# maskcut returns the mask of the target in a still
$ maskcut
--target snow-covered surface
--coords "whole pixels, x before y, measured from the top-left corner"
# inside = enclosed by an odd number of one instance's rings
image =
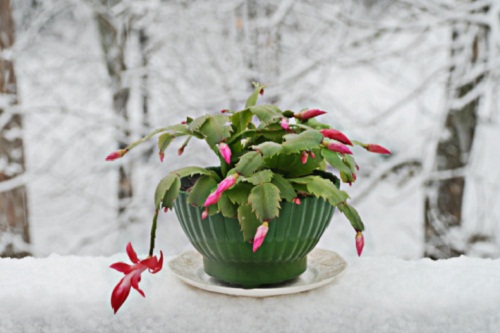
[[[0,332],[237,332],[500,332],[500,260],[482,259],[463,257],[441,261],[425,259],[407,261],[391,257],[378,257],[348,258],[349,265],[343,273],[330,284],[319,289],[298,294],[260,299],[222,295],[196,289],[179,281],[167,267],[154,276],[144,272],[141,286],[147,295],[144,300],[134,289],[123,307],[114,316],[109,301],[111,291],[122,275],[108,267],[111,263],[127,259],[122,254],[109,257],[83,257],[52,255],[42,259],[0,259]]]

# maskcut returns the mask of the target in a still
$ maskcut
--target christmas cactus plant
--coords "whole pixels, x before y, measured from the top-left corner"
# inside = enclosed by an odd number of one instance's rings
[[[112,303],[115,313],[123,303],[132,287],[144,295],[138,286],[140,274],[147,269],[154,273],[161,269],[162,256],[158,260],[153,254],[155,243],[156,221],[161,210],[167,211],[173,208],[176,199],[181,191],[188,192],[188,204],[201,207],[202,218],[219,213],[226,217],[239,219],[244,240],[250,242],[254,253],[264,243],[269,224],[280,214],[280,203],[287,201],[299,205],[302,197],[313,196],[321,198],[338,208],[349,220],[355,232],[355,242],[358,254],[362,252],[364,241],[362,233],[364,226],[359,214],[347,201],[349,197],[346,192],[336,187],[333,181],[334,175],[325,171],[330,168],[334,169],[344,183],[351,184],[356,181],[356,173],[359,168],[353,156],[350,146],[358,146],[375,153],[390,154],[388,150],[378,145],[361,143],[350,139],[341,132],[315,119],[326,112],[316,109],[307,109],[297,112],[282,110],[274,105],[257,105],[257,98],[264,93],[265,86],[255,83],[255,88],[241,111],[223,110],[218,114],[189,118],[181,123],[161,128],[123,149],[111,153],[105,160],[113,160],[122,157],[136,146],[158,135],[159,159],[163,161],[167,147],[178,138],[185,138],[178,151],[179,156],[193,137],[197,139],[205,140],[209,147],[220,160],[220,166],[216,168],[207,168],[192,166],[172,171],[158,183],[155,193],[155,212],[152,225],[149,258],[139,261],[131,245],[127,246],[127,252],[134,265],[118,263],[111,266],[126,275],[115,289],[112,296]],[[185,179],[193,180],[186,184]]]

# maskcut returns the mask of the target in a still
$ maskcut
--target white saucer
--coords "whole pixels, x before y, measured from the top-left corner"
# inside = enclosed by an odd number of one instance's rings
[[[308,266],[306,271],[302,275],[297,278],[285,283],[267,288],[261,288],[247,289],[236,287],[213,278],[206,274],[203,269],[203,260],[201,255],[194,250],[185,252],[170,261],[169,265],[174,274],[186,283],[204,290],[230,295],[253,297],[264,297],[297,293],[317,288],[329,283],[344,270],[347,265],[346,261],[342,257],[336,253],[328,250],[320,249],[314,249],[308,256]]]

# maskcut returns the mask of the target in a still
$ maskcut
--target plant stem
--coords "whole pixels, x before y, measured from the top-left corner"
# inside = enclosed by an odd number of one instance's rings
[[[157,220],[159,212],[158,208],[157,210],[156,208],[155,214],[153,218],[152,226],[151,230],[150,239],[150,244],[149,255],[150,257],[153,256],[153,253],[155,245],[155,241],[157,224]]]

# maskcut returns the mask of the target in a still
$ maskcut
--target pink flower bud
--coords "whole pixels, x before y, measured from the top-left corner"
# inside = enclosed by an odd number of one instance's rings
[[[215,204],[220,200],[222,193],[223,192],[214,191],[216,192],[211,193],[207,198],[204,204],[205,207],[207,207],[211,205]]]
[[[288,124],[288,119],[286,118],[281,118],[280,123],[281,127],[286,131],[290,131],[289,122]]]
[[[264,88],[261,88],[260,92],[259,93],[262,97],[264,94]]]
[[[168,207],[164,207],[164,212],[167,213],[169,208]]]
[[[305,164],[307,162],[308,158],[308,156],[309,156],[307,151],[302,151],[301,156],[301,160],[302,164]]]
[[[105,160],[107,161],[111,161],[122,157],[127,153],[127,149],[120,149],[122,150],[118,150],[108,155]]]
[[[364,239],[363,235],[361,231],[357,231],[355,239],[358,256],[362,256],[361,255],[364,245]]]
[[[217,188],[216,193],[223,194],[221,193],[232,187],[236,182],[239,176],[239,174],[235,173],[237,174],[233,174],[227,177],[222,181],[219,184]]]
[[[292,198],[292,202],[295,204],[300,205],[301,203],[300,199],[297,197],[293,199]]]
[[[181,121],[181,124],[185,125],[186,123],[187,125],[187,121]]]
[[[300,112],[299,113],[294,115],[294,117],[304,121],[309,119],[326,113],[327,112],[317,109],[311,109],[309,110],[308,110]]]
[[[327,149],[328,149],[334,152],[338,152],[344,154],[352,154],[352,153],[348,147],[341,143],[333,142],[329,142],[327,145]]]
[[[311,151],[310,150],[309,155],[310,157],[314,159],[315,158],[315,154]]]
[[[256,252],[260,247],[262,244],[265,238],[269,228],[267,222],[265,222],[260,226],[259,226],[254,237],[253,244],[253,252]]]
[[[203,218],[201,219],[206,219],[208,216],[208,208],[204,210],[201,216]]]
[[[337,130],[333,129],[324,129],[319,131],[324,135],[324,137],[336,140],[344,144],[353,146],[352,145],[352,142],[341,132]]]
[[[224,113],[225,113],[229,110],[226,109],[223,109],[219,112]]]
[[[164,160],[164,153],[165,152],[161,151],[159,153],[159,158],[162,163]]]
[[[186,146],[185,145],[181,146],[178,150],[178,156],[181,156],[183,153]]]
[[[365,149],[369,151],[370,152],[382,154],[391,154],[391,152],[387,149],[379,145],[373,144],[369,144],[365,146]]]
[[[219,143],[218,148],[219,152],[228,165],[230,163],[232,153],[228,145],[227,144],[222,142],[223,143]]]

